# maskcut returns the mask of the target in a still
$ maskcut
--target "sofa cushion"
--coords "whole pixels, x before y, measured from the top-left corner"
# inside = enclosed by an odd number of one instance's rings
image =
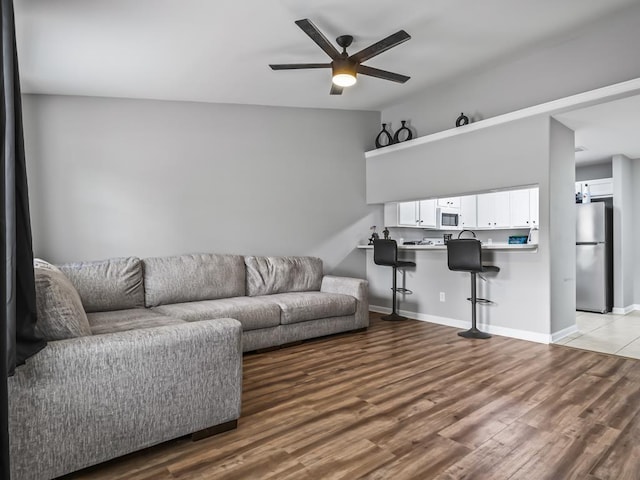
[[[158,306],[152,310],[188,321],[196,321],[228,317],[236,319],[242,324],[243,331],[279,326],[281,318],[281,311],[279,306],[275,303],[254,297],[235,297],[233,298],[201,301]]]
[[[247,287],[247,295],[255,296],[289,292],[310,291],[319,291],[321,286],[323,271],[322,260],[314,257],[265,257],[245,256]]]
[[[100,334],[127,331],[137,329],[187,323],[183,320],[174,318],[143,308],[132,309],[115,311],[90,313],[87,315],[92,334]]]
[[[266,301],[276,303],[282,311],[281,320],[281,325],[289,324],[325,318],[341,316],[346,316],[355,314],[357,303],[355,298],[349,295],[317,292],[293,292],[256,297]]]
[[[245,295],[245,270],[243,257],[238,255],[210,254],[190,254],[178,256],[147,258],[143,260],[144,266],[145,301],[146,307],[177,303],[233,297]]]
[[[140,259],[135,257],[115,258],[99,261],[67,263],[59,266],[60,270],[69,278],[78,291],[86,312],[110,311],[134,308],[144,306],[144,294],[142,268]]]
[[[83,308],[80,296],[68,278],[56,267],[43,260],[34,259],[34,271],[36,295],[37,317],[36,330],[47,341],[64,339],[92,335],[86,314]]]

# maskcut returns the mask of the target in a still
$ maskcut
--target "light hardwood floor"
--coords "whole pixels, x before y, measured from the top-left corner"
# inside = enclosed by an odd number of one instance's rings
[[[489,340],[468,340],[456,336],[456,329],[412,320],[399,323],[385,323],[372,313],[372,326],[365,332],[336,336],[266,353],[244,356],[243,410],[238,429],[197,442],[181,438],[66,477],[70,479],[148,480],[271,479],[409,479],[636,480],[640,479],[640,361],[553,345],[545,345],[495,336]]]

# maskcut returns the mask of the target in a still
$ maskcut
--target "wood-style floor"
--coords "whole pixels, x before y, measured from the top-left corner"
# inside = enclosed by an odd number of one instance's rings
[[[266,353],[244,356],[243,410],[238,429],[197,442],[180,439],[65,477],[69,479],[149,480],[270,479],[409,479],[640,480],[640,361],[579,350],[563,346],[539,344],[496,336],[489,340],[469,340],[458,337],[455,329],[412,320],[399,323],[385,323],[372,313],[372,326],[365,332],[336,336]]]

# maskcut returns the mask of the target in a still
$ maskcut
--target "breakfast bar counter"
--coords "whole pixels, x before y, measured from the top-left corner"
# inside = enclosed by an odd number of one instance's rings
[[[479,297],[491,300],[491,304],[478,306],[478,320],[480,329],[495,334],[548,343],[550,335],[536,330],[529,317],[533,316],[542,318],[549,301],[549,290],[537,280],[545,270],[545,259],[548,255],[546,246],[537,244],[509,244],[505,242],[490,242],[483,241],[483,264],[497,266],[501,270],[496,273],[483,273],[477,284]],[[412,293],[398,293],[398,313],[410,318],[457,327],[465,330],[469,328],[471,317],[471,305],[466,299],[469,295],[469,273],[449,271],[445,244],[438,241],[431,244],[398,245],[398,259],[416,264],[398,271],[397,278],[398,286],[406,289]],[[366,253],[366,275],[369,282],[370,310],[385,313],[390,313],[392,279],[389,268],[375,264],[372,245],[361,244],[356,248]]]
[[[538,244],[524,244],[490,243],[482,243],[482,250],[487,250],[510,251],[510,250],[523,251],[536,252],[538,248]],[[446,244],[419,244],[417,245],[398,245],[398,250],[437,250],[446,251]],[[373,249],[373,245],[370,245],[358,245],[357,249]]]

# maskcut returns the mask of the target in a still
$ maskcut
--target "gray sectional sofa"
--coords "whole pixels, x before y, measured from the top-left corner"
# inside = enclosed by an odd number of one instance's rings
[[[11,470],[13,480],[49,479],[186,434],[216,432],[216,426],[233,427],[240,414],[242,378],[242,352],[284,345],[304,339],[368,327],[368,288],[365,280],[323,275],[321,259],[309,257],[263,257],[210,254],[194,254],[140,259],[132,257],[54,266],[38,260],[35,264],[38,329],[49,342],[46,348],[27,361],[9,381]]]

